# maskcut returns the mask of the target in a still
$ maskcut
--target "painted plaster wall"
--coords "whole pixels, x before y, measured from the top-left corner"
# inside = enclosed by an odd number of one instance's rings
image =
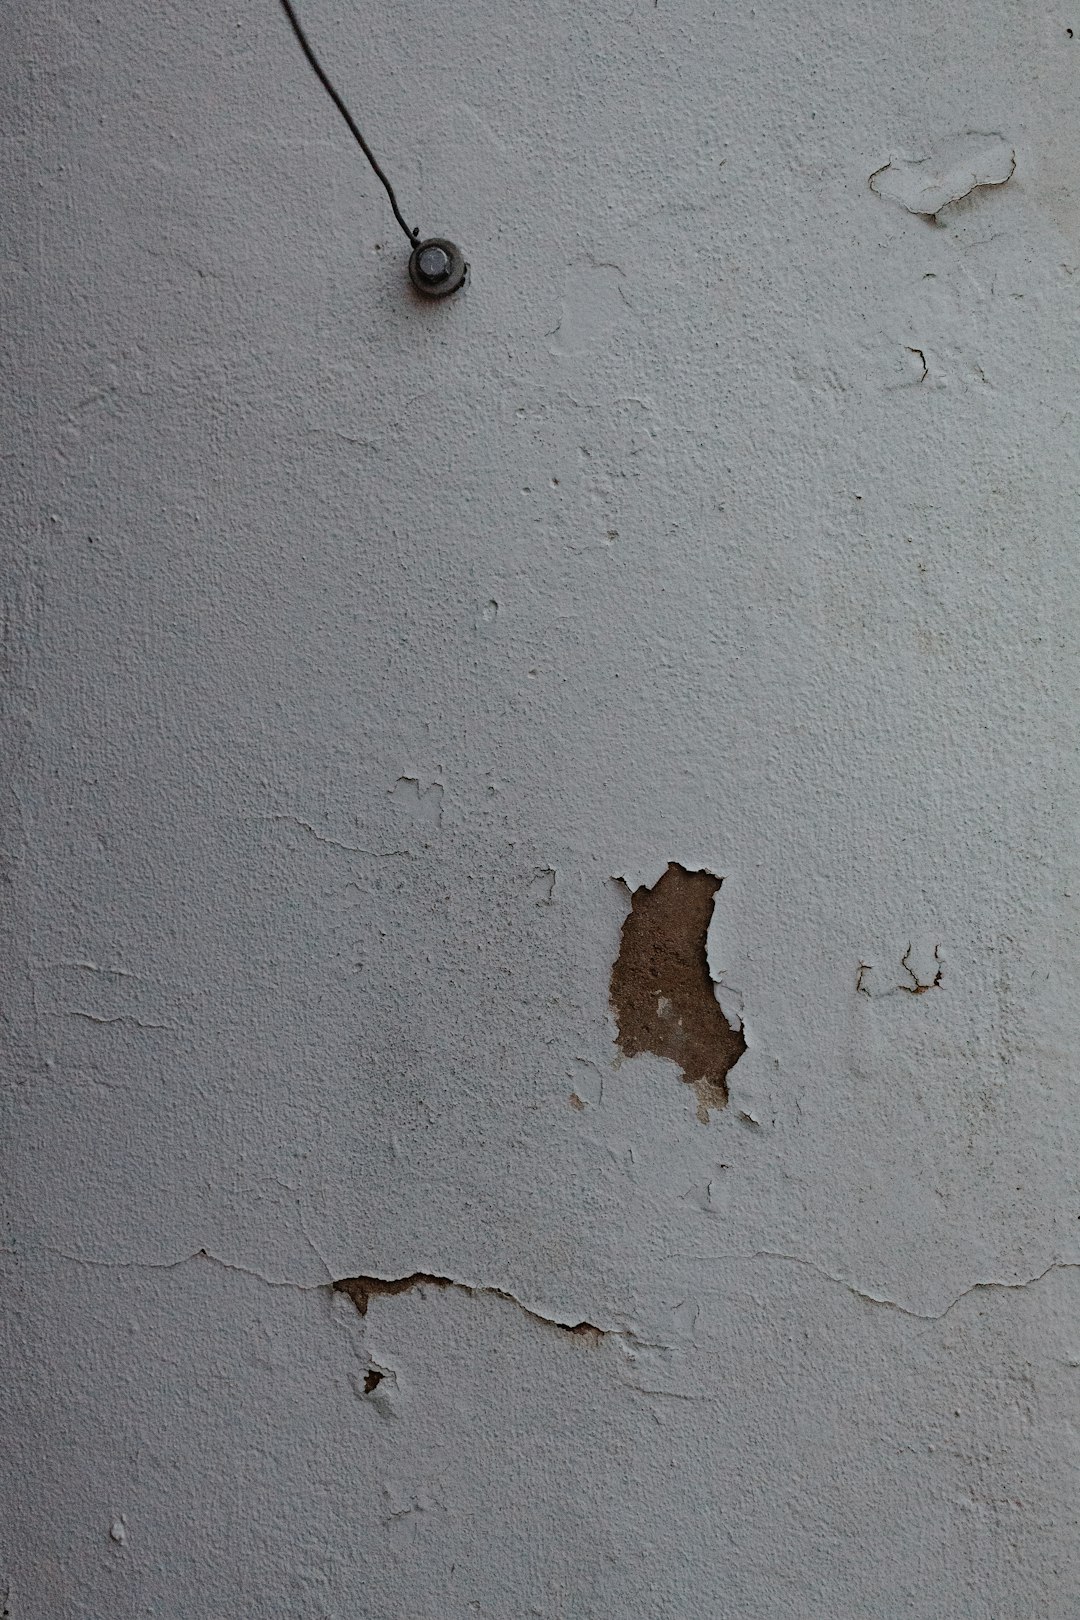
[[[4,1449],[1,1580],[10,1620],[230,1617],[981,1617],[1066,1620],[1080,1612],[1080,1109],[1077,1094],[1077,314],[1080,303],[1079,13],[1065,2],[870,5],[470,0],[464,7],[305,0],[304,20],[417,222],[464,244],[473,282],[444,308],[415,300],[385,199],[301,57],[274,2],[11,7],[6,18],[6,573]],[[748,1043],[707,1123],[671,1061],[619,1056],[608,988],[632,889],[673,863],[721,877],[707,947],[722,1006]],[[331,1282],[417,1273],[455,1282],[353,1299]]]

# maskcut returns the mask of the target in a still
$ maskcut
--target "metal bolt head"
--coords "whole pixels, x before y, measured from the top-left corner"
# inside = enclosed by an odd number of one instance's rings
[[[465,282],[468,268],[460,249],[451,240],[440,238],[431,238],[415,244],[409,263],[409,276],[416,290],[429,298],[440,299],[456,292]]]
[[[419,273],[423,279],[434,283],[444,280],[450,272],[450,257],[440,245],[431,245],[422,248],[418,255],[417,262]]]

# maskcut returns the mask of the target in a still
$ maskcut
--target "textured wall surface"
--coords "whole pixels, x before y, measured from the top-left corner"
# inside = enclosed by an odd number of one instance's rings
[[[415,297],[388,204],[270,0],[115,0],[97,10],[48,2],[6,16],[6,286],[3,943],[3,1481],[0,1588],[10,1620],[450,1618],[1068,1620],[1080,1613],[1080,1255],[1077,374],[1080,297],[1080,13],[1071,3],[719,4],[714,0],[470,0],[462,6],[305,0],[304,21],[419,226],[463,243],[472,283],[441,307]],[[612,965],[633,934],[632,995],[647,993],[649,937],[624,927],[665,917],[655,1006],[612,1007]],[[724,1015],[725,1062],[708,1071],[702,951]],[[648,895],[664,877],[709,902],[706,931]]]

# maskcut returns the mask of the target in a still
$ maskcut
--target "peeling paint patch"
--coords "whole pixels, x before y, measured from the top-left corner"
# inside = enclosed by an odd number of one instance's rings
[[[578,1098],[583,1108],[602,1106],[604,1099],[604,1070],[590,1059],[579,1057],[574,1059],[578,1072],[573,1074],[574,1085],[572,1094]]]
[[[370,1275],[362,1275],[337,1279],[332,1284],[333,1290],[347,1294],[361,1316],[366,1316],[372,1299],[381,1296],[393,1296],[428,1286],[441,1289],[451,1288],[473,1296],[489,1296],[511,1303],[533,1320],[573,1335],[597,1339],[615,1330],[603,1329],[587,1321],[564,1322],[529,1308],[508,1291],[489,1286],[478,1286],[435,1274],[416,1272],[397,1279],[385,1279]]]
[[[707,1124],[710,1110],[725,1106],[728,1095],[726,1076],[747,1048],[742,1026],[733,1028],[717,997],[707,958],[707,932],[722,879],[705,871],[690,871],[672,862],[653,887],[639,886],[632,894],[630,912],[623,925],[619,954],[612,972],[610,994],[617,1021],[619,1047],[629,1057],[648,1052],[676,1063],[698,1096],[698,1119]]]
[[[546,867],[536,869],[529,881],[528,888],[528,894],[535,904],[547,906],[553,904],[557,874],[554,868]]]
[[[549,335],[552,353],[563,357],[576,356],[598,348],[608,340],[624,315],[625,298],[620,287],[624,271],[615,264],[591,262],[570,267],[567,272],[564,296],[558,323]]]
[[[1004,186],[1012,177],[1016,168],[1016,151],[1000,133],[968,132],[947,137],[934,144],[927,156],[913,159],[894,157],[870,176],[870,188],[883,199],[896,202],[912,213],[935,222],[943,209],[966,198],[978,188]]]
[[[383,1494],[388,1510],[383,1521],[391,1547],[401,1552],[415,1544],[423,1518],[439,1505],[424,1491],[415,1491],[408,1484],[391,1481],[383,1485]]]
[[[399,1416],[400,1392],[397,1372],[393,1369],[373,1361],[367,1367],[363,1375],[354,1379],[354,1387],[358,1396],[366,1401],[384,1418],[395,1419]]]
[[[403,806],[417,821],[435,827],[441,826],[444,788],[438,781],[433,782],[426,788],[422,788],[419,779],[412,777],[400,777],[389,791],[396,804]]]

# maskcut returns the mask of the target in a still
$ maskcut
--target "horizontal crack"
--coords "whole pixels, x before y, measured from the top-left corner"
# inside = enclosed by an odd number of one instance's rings
[[[378,1296],[394,1296],[424,1285],[443,1289],[452,1288],[474,1297],[485,1296],[494,1297],[513,1304],[531,1319],[564,1332],[594,1339],[609,1335],[626,1336],[613,1329],[605,1329],[587,1321],[565,1322],[533,1310],[508,1291],[492,1286],[472,1285],[444,1276],[420,1272],[415,1272],[396,1279],[383,1279],[370,1274],[336,1279],[331,1287],[350,1298],[361,1316],[366,1316],[371,1299]]]
[[[315,841],[344,851],[379,859],[399,858],[408,859],[414,858],[412,852],[406,849],[382,850],[375,850],[351,844],[321,832],[307,820],[291,814],[275,813],[245,817],[250,822],[285,823],[293,825],[308,833]]]
[[[109,1260],[74,1254],[54,1246],[44,1246],[35,1253],[47,1253],[76,1264],[102,1269],[157,1271],[173,1271],[196,1260],[204,1260],[220,1268],[252,1277],[271,1287],[288,1288],[304,1293],[328,1290],[349,1296],[361,1316],[365,1316],[372,1297],[398,1295],[423,1286],[457,1290],[473,1297],[489,1296],[511,1303],[526,1316],[546,1326],[583,1337],[620,1339],[640,1345],[643,1341],[632,1330],[600,1326],[585,1320],[565,1322],[531,1308],[510,1292],[494,1286],[475,1285],[437,1274],[418,1272],[390,1279],[367,1275],[339,1278],[329,1282],[305,1283],[286,1278],[275,1278],[253,1268],[225,1260],[204,1247],[169,1261]],[[943,1319],[970,1294],[982,1291],[1019,1291],[1033,1286],[1055,1272],[1080,1269],[1080,1261],[1054,1261],[1032,1276],[1012,1281],[997,1279],[978,1280],[968,1285],[939,1312],[926,1312],[869,1291],[802,1256],[776,1251],[752,1251],[693,1256],[678,1253],[664,1257],[699,1264],[764,1260],[785,1262],[804,1268],[869,1303],[917,1320],[935,1322]],[[21,1252],[30,1257],[35,1251],[4,1247],[0,1253],[17,1259]]]
[[[103,1270],[173,1271],[186,1266],[197,1260],[203,1260],[221,1269],[252,1277],[269,1287],[290,1288],[303,1293],[314,1292],[328,1287],[328,1283],[302,1283],[289,1278],[272,1277],[254,1268],[225,1260],[204,1247],[171,1260],[156,1261],[103,1259],[74,1253],[50,1245],[36,1251],[7,1247],[0,1252],[15,1259],[23,1255],[29,1258],[45,1253],[76,1264]]]
[[[1080,1268],[1080,1261],[1055,1261],[1033,1276],[1013,1281],[991,1279],[975,1281],[962,1290],[939,1312],[920,1311],[888,1297],[875,1294],[801,1256],[777,1251],[754,1251],[747,1253],[735,1252],[694,1257],[682,1255],[669,1257],[705,1263],[723,1260],[738,1261],[767,1260],[787,1262],[805,1269],[845,1289],[854,1296],[871,1304],[893,1310],[907,1317],[924,1321],[940,1321],[971,1294],[980,1291],[1015,1291],[1033,1286],[1054,1272]]]
[[[275,1278],[253,1268],[227,1261],[203,1247],[190,1254],[168,1261],[107,1260],[78,1255],[50,1246],[43,1251],[73,1263],[108,1270],[172,1271],[198,1260],[203,1260],[222,1269],[253,1277],[270,1287],[289,1288],[305,1294],[325,1290],[344,1293],[351,1299],[361,1316],[366,1316],[370,1299],[377,1295],[393,1296],[421,1286],[455,1289],[474,1297],[487,1296],[510,1302],[532,1320],[567,1333],[595,1339],[606,1337],[630,1339],[634,1337],[629,1331],[600,1327],[587,1321],[565,1322],[530,1308],[508,1291],[492,1286],[473,1285],[443,1276],[418,1272],[396,1279],[385,1279],[370,1275],[348,1277],[320,1283],[301,1283],[288,1278]],[[17,1257],[19,1251],[6,1247],[0,1253]]]
[[[141,1019],[134,1015],[126,1014],[111,1016],[101,1016],[79,1009],[65,1009],[69,1016],[82,1019],[99,1026],[116,1025],[128,1025],[136,1028],[153,1031],[177,1032],[176,1026]]]

